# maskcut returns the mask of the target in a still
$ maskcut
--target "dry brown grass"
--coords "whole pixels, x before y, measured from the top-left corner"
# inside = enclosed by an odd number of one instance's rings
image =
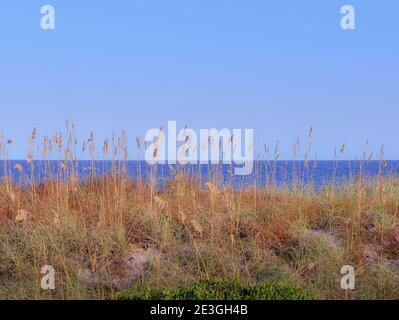
[[[290,282],[303,287],[318,298],[335,299],[399,299],[399,179],[393,176],[384,178],[378,175],[373,181],[360,178],[339,186],[333,181],[324,189],[317,192],[300,181],[291,188],[276,187],[272,177],[262,189],[255,185],[242,188],[218,185],[218,175],[207,177],[210,181],[204,185],[199,183],[200,177],[185,172],[184,168],[170,180],[164,189],[158,191],[155,185],[155,172],[146,172],[147,181],[132,181],[126,173],[127,150],[125,133],[105,141],[102,148],[103,158],[111,160],[111,171],[107,177],[98,177],[93,169],[84,181],[78,180],[75,165],[78,149],[74,126],[67,123],[67,135],[58,133],[52,138],[45,136],[42,143],[35,145],[37,134],[36,128],[29,139],[28,162],[32,169],[31,175],[25,176],[21,165],[7,166],[6,144],[12,144],[12,139],[5,142],[0,134],[0,155],[4,160],[4,175],[0,187],[0,299],[96,299],[113,298],[116,289],[109,278],[110,270],[122,278],[127,271],[124,260],[130,253],[144,251],[153,257],[138,281],[152,288],[169,288],[203,279],[228,278],[251,283],[274,281]],[[43,159],[52,159],[55,153],[66,160],[54,168],[48,163],[43,170],[53,178],[41,184],[35,182],[33,171],[35,151],[40,150]],[[341,266],[350,264],[355,267],[357,277],[356,288],[353,292],[345,292],[340,288]],[[40,286],[40,268],[45,265],[52,265],[56,271],[56,291],[43,291]],[[95,138],[92,132],[89,139],[83,143],[82,154],[88,151],[94,168]],[[11,181],[10,176],[13,170],[22,174],[24,181]],[[307,165],[312,130],[309,130],[309,147],[304,159]],[[138,156],[140,160],[141,140],[137,138]],[[273,159],[278,160],[279,153],[277,144]],[[138,166],[138,176],[147,169]],[[382,148],[380,161],[384,166]],[[299,140],[295,148],[295,155],[299,148]],[[344,153],[345,144],[338,153]]]
[[[156,250],[162,258],[151,264],[141,280],[152,287],[171,287],[201,279],[210,279],[224,277],[254,283],[282,280],[298,284],[320,298],[342,299],[347,296],[340,288],[340,268],[347,263],[355,266],[358,278],[356,290],[349,293],[349,298],[399,298],[398,274],[399,226],[397,215],[399,208],[399,181],[395,178],[382,178],[365,183],[353,182],[338,188],[318,192],[272,188],[241,188],[220,187],[211,182],[202,187],[195,179],[178,174],[163,191],[157,191],[153,186],[140,182],[133,182],[126,177],[110,176],[80,182],[73,178],[63,182],[55,180],[27,188],[4,182],[0,187],[0,297],[10,299],[56,298],[61,299],[84,298],[94,299],[111,298],[115,292],[103,282],[87,284],[79,276],[80,270],[87,269],[97,275],[127,254],[132,247]],[[48,263],[57,270],[56,290],[47,292],[40,289],[40,267]]]

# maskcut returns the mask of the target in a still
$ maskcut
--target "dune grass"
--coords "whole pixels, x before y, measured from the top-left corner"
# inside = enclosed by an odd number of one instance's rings
[[[302,288],[312,296],[323,299],[393,299],[399,297],[399,270],[397,256],[399,252],[399,227],[397,219],[399,204],[399,181],[395,178],[380,178],[374,181],[348,183],[338,188],[315,192],[282,188],[270,189],[255,187],[240,188],[220,187],[210,182],[204,186],[189,177],[177,175],[161,192],[143,182],[134,182],[126,178],[109,176],[82,182],[72,179],[63,182],[49,181],[38,186],[22,187],[7,183],[0,184],[0,298],[9,299],[110,299],[115,297],[117,290],[103,281],[88,284],[79,276],[83,269],[98,275],[116,260],[125,256],[132,247],[159,252],[159,258],[151,262],[137,283],[154,290],[165,290],[192,285],[198,281],[224,278],[251,285],[279,282]],[[357,276],[356,290],[347,292],[340,289],[341,267],[349,264],[355,267]],[[51,264],[56,270],[56,290],[46,292],[40,288],[40,267]]]
[[[142,288],[143,292],[172,293],[179,297],[195,287],[202,294],[208,284],[220,279],[233,282],[232,294],[245,288],[273,288],[280,285],[285,288],[301,288],[307,297],[322,299],[399,299],[399,225],[398,221],[399,201],[399,179],[395,176],[384,177],[379,175],[371,180],[358,176],[343,184],[337,184],[333,181],[320,190],[298,183],[288,187],[278,187],[271,182],[261,187],[255,184],[239,187],[218,184],[218,177],[207,177],[207,183],[200,183],[200,177],[182,170],[173,175],[164,188],[159,189],[155,182],[156,172],[146,173],[147,179],[132,180],[126,172],[127,149],[125,136],[104,141],[103,154],[112,153],[111,171],[107,176],[97,176],[94,169],[84,180],[79,179],[76,170],[76,141],[71,133],[65,148],[60,133],[52,139],[45,137],[41,150],[43,159],[53,152],[65,155],[65,160],[54,168],[50,164],[44,168],[52,178],[40,183],[36,182],[33,172],[34,143],[37,133],[35,129],[29,141],[28,164],[32,166],[31,175],[23,175],[23,166],[4,161],[4,174],[0,187],[0,299],[112,299],[121,297],[121,292],[133,292],[136,298],[137,288]],[[153,257],[137,267],[139,276],[133,281],[123,281],[129,271],[120,262],[138,249]],[[341,267],[352,264],[356,272],[356,289],[352,291],[341,290]],[[41,290],[41,268],[44,264],[53,266],[56,272],[56,290]],[[92,133],[83,146],[94,160],[94,137]],[[0,145],[0,155],[7,160],[6,144],[13,144],[10,139]],[[24,181],[16,181],[10,178],[16,170],[23,176]],[[114,282],[111,277],[119,277],[121,281]],[[272,296],[259,294],[259,298]],[[223,289],[216,296],[227,291]]]

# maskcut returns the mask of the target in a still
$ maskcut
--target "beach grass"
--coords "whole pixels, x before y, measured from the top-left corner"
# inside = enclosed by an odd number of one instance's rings
[[[85,179],[80,179],[76,167],[75,140],[71,134],[65,147],[59,134],[52,139],[45,137],[41,150],[44,159],[51,151],[66,155],[65,160],[54,163],[49,161],[44,164],[45,175],[51,177],[43,181],[35,181],[34,169],[35,129],[30,140],[27,165],[31,167],[30,174],[24,174],[24,166],[8,162],[5,146],[12,143],[11,138],[0,146],[4,162],[3,176],[0,185],[0,299],[118,299],[128,292],[137,299],[137,292],[143,292],[143,298],[151,294],[181,296],[189,291],[202,296],[205,289],[223,279],[221,292],[214,292],[215,297],[222,297],[228,285],[232,285],[232,292],[258,292],[253,298],[270,298],[270,288],[281,288],[282,296],[291,299],[306,297],[317,299],[399,299],[399,178],[395,175],[368,177],[357,176],[339,184],[333,180],[321,188],[316,189],[299,181],[288,186],[278,186],[271,180],[260,186],[255,183],[241,186],[219,183],[218,173],[205,178],[182,168],[169,177],[166,184],[160,189],[156,183],[159,172],[146,172],[145,179],[129,177],[126,168],[127,153],[125,136],[104,141],[103,154],[112,153],[109,174],[97,175],[93,134],[83,147],[92,157],[92,169]],[[355,269],[356,285],[354,290],[341,289],[342,267],[350,265]],[[42,266],[52,266],[55,271],[55,288],[50,290],[43,289]],[[16,181],[11,177],[16,170],[23,179]],[[287,296],[282,288],[288,288],[295,293]],[[137,138],[138,149],[141,143]]]
[[[176,175],[163,190],[158,190],[150,183],[133,181],[126,177],[110,175],[82,182],[72,178],[66,181],[51,180],[39,185],[20,186],[4,181],[0,186],[0,297],[6,299],[111,299],[127,286],[140,284],[154,290],[167,290],[191,285],[205,280],[226,279],[249,285],[261,285],[267,283],[283,283],[304,289],[312,296],[322,299],[394,299],[399,297],[399,284],[398,279],[399,227],[397,216],[399,205],[399,180],[394,177],[382,177],[368,181],[353,181],[340,186],[317,191],[298,190],[294,188],[264,188],[253,186],[238,188],[217,185],[211,182],[202,185],[189,176]],[[122,270],[125,257],[138,250],[151,258],[138,265],[138,275],[134,280],[125,280],[131,270]],[[341,290],[341,268],[345,265],[353,265],[356,271],[356,290]],[[56,271],[56,290],[42,290],[40,269],[45,265],[52,265]]]

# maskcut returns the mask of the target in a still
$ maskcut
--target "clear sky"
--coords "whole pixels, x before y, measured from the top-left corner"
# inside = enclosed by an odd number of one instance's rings
[[[281,158],[293,158],[292,141],[299,137],[305,143],[308,127],[313,126],[313,156],[322,159],[331,159],[335,147],[345,142],[348,146],[346,158],[360,157],[365,149],[364,141],[369,138],[368,150],[378,152],[381,144],[385,143],[387,159],[399,159],[399,1],[393,0],[146,0],[0,0],[0,128],[6,136],[14,140],[10,153],[11,158],[26,158],[26,141],[36,125],[40,136],[64,129],[65,117],[77,125],[79,137],[87,138],[92,128],[100,141],[111,134],[112,130],[126,129],[131,146],[137,135],[143,135],[150,128],[166,126],[168,120],[176,120],[179,127],[206,128],[254,128],[256,152],[262,153],[264,144],[274,145],[279,140],[281,147]],[[356,8],[356,30],[346,32],[340,28],[340,9],[347,3]],[[54,5],[56,12],[56,29],[44,31],[40,28],[40,7],[46,4]]]

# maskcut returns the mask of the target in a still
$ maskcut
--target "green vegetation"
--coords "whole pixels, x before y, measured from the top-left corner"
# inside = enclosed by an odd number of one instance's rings
[[[248,285],[229,280],[217,280],[213,281],[202,281],[189,286],[175,289],[163,289],[158,290],[144,287],[139,285],[122,292],[117,295],[117,299],[122,300],[310,300],[315,299],[308,293],[302,289],[290,284],[276,283],[267,283],[259,285]]]

